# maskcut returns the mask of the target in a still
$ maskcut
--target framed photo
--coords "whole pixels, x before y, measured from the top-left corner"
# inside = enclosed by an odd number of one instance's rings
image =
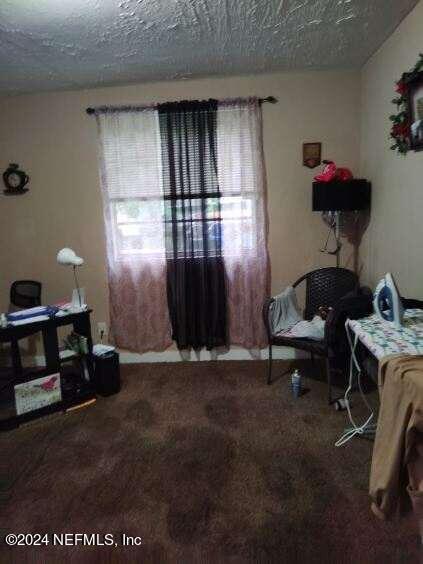
[[[47,406],[56,402],[60,402],[62,398],[60,382],[60,373],[42,377],[26,382],[14,386],[16,412],[18,416]]]
[[[408,91],[407,112],[409,117],[410,129],[410,148],[415,151],[423,150],[423,71],[409,75],[406,80]]]
[[[321,164],[321,150],[322,144],[319,142],[315,142],[311,143],[303,143],[303,165],[311,169],[316,167]]]

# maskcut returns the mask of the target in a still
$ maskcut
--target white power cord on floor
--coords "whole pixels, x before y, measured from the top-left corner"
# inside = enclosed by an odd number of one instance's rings
[[[374,434],[376,430],[376,424],[370,424],[374,416],[373,411],[366,398],[361,385],[361,369],[356,357],[355,352],[358,341],[358,335],[355,334],[354,342],[352,341],[349,330],[349,319],[347,319],[345,323],[345,327],[348,340],[351,350],[351,355],[349,379],[349,384],[344,396],[344,399],[349,419],[353,427],[347,429],[335,444],[336,448],[342,446],[354,437],[358,435],[362,436],[366,434]],[[357,371],[357,380],[360,392],[364,402],[370,412],[370,415],[362,425],[357,425],[352,416],[349,399],[348,398],[353,386],[354,368],[355,367]]]

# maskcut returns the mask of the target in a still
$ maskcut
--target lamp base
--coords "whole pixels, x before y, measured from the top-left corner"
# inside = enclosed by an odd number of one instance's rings
[[[76,310],[82,311],[80,310],[86,309],[85,290],[84,288],[75,288],[72,292],[71,309],[76,312]]]

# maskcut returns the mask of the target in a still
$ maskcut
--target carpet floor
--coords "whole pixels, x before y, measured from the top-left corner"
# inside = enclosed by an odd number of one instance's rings
[[[296,401],[291,395],[287,375],[279,377],[271,387],[265,384],[265,363],[260,361],[240,362],[123,365],[122,390],[117,396],[99,399],[94,406],[69,414],[52,416],[0,435],[0,532],[3,540],[5,533],[85,533],[112,534],[118,546],[57,546],[49,545],[29,548],[0,546],[0,563],[15,562],[153,562],[342,562],[363,563],[418,562],[417,531],[411,516],[399,522],[380,522],[370,512],[367,492],[372,442],[357,438],[341,449],[333,446],[346,424],[346,414],[336,412],[326,404],[326,386],[321,380],[307,379],[308,392]],[[121,547],[122,533],[142,538],[141,546]],[[293,368],[288,363],[276,362],[276,374]],[[311,377],[312,367],[303,360],[302,371]],[[364,415],[357,400],[355,415]]]

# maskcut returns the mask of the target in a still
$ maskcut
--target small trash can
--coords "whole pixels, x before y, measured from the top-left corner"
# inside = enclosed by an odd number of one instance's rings
[[[120,378],[120,371],[119,354],[114,351],[101,356],[94,356],[94,380],[96,392],[97,393],[103,396],[109,396],[118,393],[121,387]]]

